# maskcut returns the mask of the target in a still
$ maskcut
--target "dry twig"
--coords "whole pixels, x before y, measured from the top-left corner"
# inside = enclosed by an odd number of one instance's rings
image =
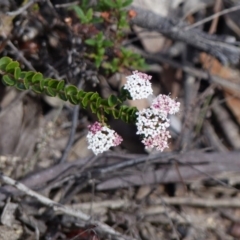
[[[12,16],[16,16],[22,13],[28,8],[36,2],[39,0],[31,0],[24,5],[15,11],[11,12],[7,12],[7,15]]]

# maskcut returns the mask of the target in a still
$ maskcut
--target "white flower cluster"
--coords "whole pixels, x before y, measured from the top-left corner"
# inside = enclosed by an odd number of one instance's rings
[[[137,120],[136,124],[138,129],[137,134],[142,135],[143,139],[142,141],[146,148],[155,148],[161,151],[168,147],[168,139],[171,138],[169,131],[166,130],[170,125],[169,114],[174,114],[179,111],[180,107],[180,103],[170,98],[169,96],[160,94],[157,98],[154,99],[152,104],[149,109],[144,109],[138,112],[137,113]]]
[[[124,84],[124,89],[128,90],[133,100],[141,99],[146,98],[153,93],[153,92],[150,81],[149,81],[151,78],[151,76],[147,75],[147,74],[136,71],[133,71],[133,74],[127,77],[127,81],[125,85]]]
[[[110,147],[116,146],[120,144],[122,142],[122,138],[113,130],[112,130],[105,126],[102,126],[99,122],[95,122],[94,124],[89,126],[89,131],[87,135],[88,144],[89,144],[88,148],[92,150],[95,154],[96,155],[100,153],[102,153],[110,149]]]

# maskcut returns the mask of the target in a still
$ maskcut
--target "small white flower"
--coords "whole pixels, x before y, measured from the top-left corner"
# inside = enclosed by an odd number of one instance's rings
[[[87,135],[88,145],[89,143],[88,149],[92,149],[92,150],[95,154],[96,155],[100,153],[102,153],[110,149],[110,147],[116,146],[120,144],[122,142],[122,138],[113,130],[112,130],[105,126],[102,126],[99,122],[95,122],[94,124],[89,126],[89,131]]]
[[[153,93],[153,92],[150,81],[149,81],[151,78],[151,76],[147,75],[147,74],[136,71],[134,71],[133,74],[127,77],[127,81],[125,85],[124,84],[124,89],[128,90],[133,100],[146,98]]]

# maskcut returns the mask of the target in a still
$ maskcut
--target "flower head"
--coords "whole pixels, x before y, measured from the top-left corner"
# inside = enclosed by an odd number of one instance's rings
[[[133,100],[146,98],[153,93],[153,92],[150,81],[149,81],[152,77],[144,73],[139,72],[137,71],[133,71],[133,74],[127,77],[127,81],[125,85],[124,84],[124,89],[128,90]]]
[[[89,131],[87,135],[87,138],[89,146],[88,148],[92,150],[96,155],[105,151],[109,150],[109,148],[115,146],[119,145],[122,141],[122,138],[113,130],[112,130],[105,126],[101,125],[101,123],[97,122],[93,123],[95,124],[89,126]]]
[[[168,139],[171,137],[169,131],[166,130],[170,125],[170,119],[167,117],[171,114],[174,114],[179,111],[180,103],[175,101],[175,100],[166,95],[161,94],[156,98],[153,101],[150,107],[142,110],[136,113],[137,115],[137,119],[136,123],[137,129],[137,134],[142,135],[143,139],[142,141],[146,148],[155,148],[161,151],[168,147]]]
[[[151,107],[163,114],[166,115],[170,114],[174,114],[178,112],[180,108],[180,102],[176,102],[173,98],[172,100],[168,95],[159,94],[153,101]]]
[[[145,137],[154,135],[159,134],[163,131],[170,126],[169,121],[169,119],[164,115],[159,114],[155,112],[153,108],[147,108],[137,112],[137,120],[136,124],[137,128],[138,129],[137,134],[144,135]]]
[[[148,150],[149,149],[156,148],[157,150],[162,151],[166,148],[168,148],[168,139],[171,138],[169,131],[164,130],[159,134],[147,137],[145,137],[142,141],[142,142]]]

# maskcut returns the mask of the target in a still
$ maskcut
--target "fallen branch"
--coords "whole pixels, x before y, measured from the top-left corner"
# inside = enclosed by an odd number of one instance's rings
[[[203,198],[177,197],[161,197],[163,198],[156,199],[152,202],[150,207],[144,208],[141,211],[145,214],[150,214],[150,209],[157,207],[155,206],[161,205],[161,207],[159,206],[159,212],[157,213],[163,213],[165,212],[163,204],[163,202],[167,205],[182,205],[194,207],[215,208],[239,208],[240,206],[240,200],[236,198],[228,199],[209,199]],[[89,202],[78,204],[70,205],[75,207],[73,208],[80,209],[85,211],[89,211],[92,209],[93,212],[98,212],[101,208],[101,210],[106,209],[123,209],[121,208],[127,209],[134,206],[135,205],[133,201],[118,199],[114,199],[116,200],[108,200],[100,202]]]
[[[15,11],[11,12],[7,12],[7,15],[12,16],[16,16],[20,14],[21,14],[26,10],[32,5],[38,1],[36,0],[31,0],[24,5]]]
[[[171,198],[167,197],[169,198],[162,198],[162,199],[166,204],[171,205],[185,205],[195,207],[214,208],[229,208],[227,207],[234,208],[239,208],[240,206],[240,200],[236,198],[228,199],[207,199],[195,198],[175,197]],[[160,200],[157,204],[161,204]]]

